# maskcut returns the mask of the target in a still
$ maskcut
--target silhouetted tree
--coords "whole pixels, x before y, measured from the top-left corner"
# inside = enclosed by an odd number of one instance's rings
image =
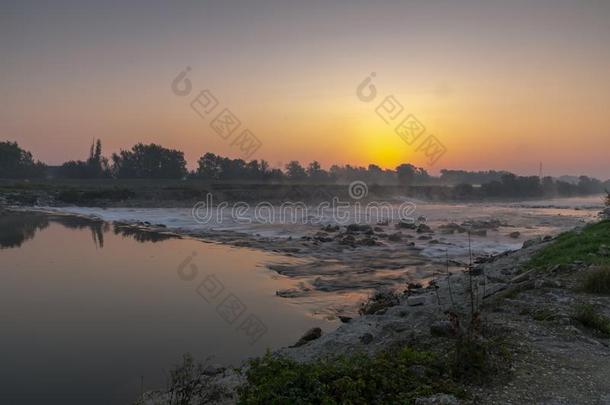
[[[604,187],[602,182],[597,179],[586,177],[588,176],[579,176],[579,180],[577,185],[579,194],[595,194],[604,192]]]
[[[504,171],[496,171],[492,170],[488,171],[473,171],[457,170],[441,169],[440,182],[447,184],[466,184],[478,185],[494,181],[500,181],[502,176],[503,175],[508,173]]]
[[[111,176],[111,173],[107,158],[102,156],[102,145],[99,139],[96,141],[94,140],[91,145],[88,159],[85,161],[69,161],[64,163],[59,170],[59,174],[61,177],[72,178],[107,178]]]
[[[222,158],[212,153],[208,152],[198,159],[198,167],[195,172],[196,177],[214,180],[218,180],[220,178],[221,172],[220,162]]]
[[[307,178],[307,174],[305,170],[298,161],[290,161],[286,166],[286,174],[289,179],[295,181],[299,181],[303,180]]]
[[[327,172],[323,170],[319,162],[313,160],[309,165],[306,171],[309,179],[312,183],[322,183],[328,181],[329,176]]]
[[[117,178],[148,178],[152,179],[171,178],[175,179],[185,177],[187,173],[186,167],[186,163],[183,152],[176,150],[168,149],[156,144],[143,145],[141,142],[133,146],[131,150],[121,150],[119,154],[112,154],[113,166],[113,170]]]
[[[16,142],[6,141],[8,142],[0,142],[0,178],[37,178],[44,177],[46,168],[46,165],[38,161],[34,161],[31,153],[20,148]]]
[[[396,169],[396,171],[399,183],[403,185],[408,185],[412,184],[414,179],[417,172],[415,167],[410,164],[400,164]]]

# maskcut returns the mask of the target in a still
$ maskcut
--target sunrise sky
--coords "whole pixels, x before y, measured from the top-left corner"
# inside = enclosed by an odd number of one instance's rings
[[[274,167],[295,159],[305,162],[369,164],[392,167],[404,161],[423,166],[436,174],[440,168],[505,169],[521,174],[536,174],[541,161],[546,175],[585,174],[610,179],[610,1],[487,1],[249,1],[58,1],[52,2],[2,1],[0,13],[0,140],[15,140],[49,165],[86,157],[92,138],[102,138],[106,155],[139,141],[152,142],[183,150],[191,165],[206,151],[239,158],[239,149],[217,135],[188,105],[199,90],[210,89],[223,107],[229,108],[263,143],[253,158],[268,160]],[[375,107],[387,95],[392,95],[446,146],[447,153],[431,167],[423,154],[403,142],[375,112]],[[171,91],[171,81],[188,65],[194,94],[181,98]],[[356,98],[356,88],[372,71],[379,98],[367,104]]]

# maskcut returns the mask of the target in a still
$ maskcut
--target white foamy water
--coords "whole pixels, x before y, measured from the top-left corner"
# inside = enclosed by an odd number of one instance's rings
[[[474,253],[492,254],[520,248],[525,240],[541,235],[554,234],[595,219],[602,206],[602,196],[593,196],[506,203],[486,203],[464,204],[432,203],[413,201],[414,211],[409,213],[410,218],[423,220],[434,229],[441,225],[453,222],[499,220],[505,225],[496,230],[489,230],[485,236],[473,236],[470,241]],[[139,221],[165,225],[169,230],[204,231],[235,231],[258,236],[283,238],[291,236],[297,237],[318,229],[323,225],[330,224],[369,223],[374,225],[388,215],[376,214],[366,218],[363,206],[353,205],[342,210],[340,215],[331,208],[308,207],[306,212],[299,211],[292,217],[278,208],[257,214],[252,206],[247,210],[236,210],[231,207],[221,209],[215,208],[209,211],[205,222],[197,221],[193,216],[193,210],[188,208],[110,208],[88,207],[39,207],[44,210],[90,216],[109,221]],[[443,257],[447,253],[452,257],[463,255],[468,247],[467,239],[464,234],[443,235],[437,231],[432,237],[440,243],[421,242],[423,255],[431,257]],[[394,203],[392,207],[391,222],[398,222],[400,204]],[[519,238],[510,238],[509,233],[519,232]]]

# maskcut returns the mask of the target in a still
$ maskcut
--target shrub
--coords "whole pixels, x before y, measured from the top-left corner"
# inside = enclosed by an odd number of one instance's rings
[[[453,382],[442,362],[433,353],[417,351],[407,347],[397,350],[391,350],[372,356],[360,354],[330,359],[319,360],[309,363],[299,363],[284,357],[275,357],[268,353],[263,357],[251,361],[247,374],[247,383],[238,389],[240,404],[290,403],[298,404],[317,403],[331,404],[344,403],[360,404],[373,403],[412,403],[416,397],[442,393],[464,396],[463,391]]]

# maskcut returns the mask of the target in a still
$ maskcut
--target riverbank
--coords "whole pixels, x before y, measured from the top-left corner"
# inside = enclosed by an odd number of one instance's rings
[[[481,192],[481,187],[467,187],[471,192],[464,193],[464,187],[447,184],[413,184],[409,185],[365,183],[360,181],[349,183],[317,183],[289,181],[265,183],[253,181],[220,181],[193,179],[54,179],[21,180],[0,179],[0,204],[51,206],[75,205],[79,206],[161,208],[191,207],[198,202],[205,201],[207,196],[211,196],[216,204],[224,202],[231,203],[243,202],[250,203],[267,202],[271,204],[280,204],[286,202],[301,202],[307,204],[315,204],[334,200],[348,202],[354,200],[351,188],[355,185],[362,187],[363,194],[356,197],[360,202],[419,200],[442,203],[472,203],[481,202],[494,203],[503,202],[534,201],[542,199],[581,197],[586,198],[596,195],[574,193],[562,195],[542,192],[527,195],[503,194],[488,194]]]
[[[290,401],[290,395],[298,395],[302,388],[296,380],[321,367],[334,368],[331,358],[358,353],[371,357],[397,347],[429,354],[440,361],[440,371],[430,376],[429,363],[415,360],[409,367],[415,378],[441,390],[435,393],[415,388],[409,395],[417,403],[508,403],[603,404],[610,400],[609,378],[610,312],[610,289],[592,292],[586,288],[587,280],[605,279],[610,271],[607,243],[610,239],[610,221],[606,220],[554,238],[532,242],[520,250],[495,256],[472,267],[470,271],[438,277],[428,288],[411,287],[395,301],[382,299],[373,313],[350,319],[334,332],[318,337],[315,331],[310,332],[304,344],[275,351],[272,358],[247,364],[242,369],[224,369],[218,366],[208,367],[198,376],[196,387],[205,395],[213,395],[217,403],[234,403],[240,394],[251,403],[261,403],[269,400]],[[144,404],[171,403],[170,397],[176,391],[148,393]],[[347,394],[362,394],[357,386],[351,386],[348,379]],[[293,393],[280,390],[280,384],[296,387]],[[353,372],[349,361],[343,368],[347,376]],[[475,343],[476,353],[460,350],[468,348]],[[306,364],[304,370],[294,364]],[[341,395],[335,391],[323,395]],[[285,375],[286,368],[294,371]],[[418,371],[426,375],[417,377]],[[380,394],[384,388],[376,387]]]
[[[335,319],[341,316],[355,317],[360,303],[376,290],[383,288],[403,291],[407,284],[426,284],[428,280],[450,272],[461,272],[469,259],[469,253],[483,258],[495,254],[518,249],[527,241],[553,235],[594,220],[601,205],[600,199],[564,199],[560,200],[504,204],[444,204],[419,201],[412,215],[412,222],[371,218],[359,223],[341,223],[331,211],[287,223],[278,218],[268,222],[257,222],[255,218],[246,217],[244,221],[239,221],[230,215],[219,218],[213,215],[214,222],[202,223],[195,220],[190,209],[82,207],[38,207],[33,209],[45,212],[78,215],[114,223],[118,226],[152,234],[171,232],[210,242],[271,252],[298,259],[289,263],[276,263],[267,266],[281,277],[291,281],[292,286],[274,292],[290,304],[302,306],[316,318]]]

